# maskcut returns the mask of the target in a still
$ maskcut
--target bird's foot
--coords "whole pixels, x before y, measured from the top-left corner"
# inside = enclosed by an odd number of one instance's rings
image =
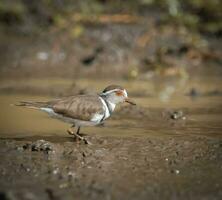
[[[76,134],[76,138],[77,138],[81,141],[82,141],[86,144],[91,145],[93,143],[90,142],[84,137],[79,134]]]
[[[67,130],[67,133],[70,135],[76,135],[77,133],[75,133],[71,128]],[[79,136],[84,137],[82,136],[86,136],[86,134],[82,133],[78,133]]]
[[[75,135],[73,131],[70,129],[68,129],[67,132],[69,135]]]
[[[87,144],[91,145],[92,143],[88,141],[85,137],[82,136],[86,134],[78,134],[74,132],[70,129],[67,130],[67,131],[69,135],[73,135],[75,140],[78,141],[82,141],[86,144]]]

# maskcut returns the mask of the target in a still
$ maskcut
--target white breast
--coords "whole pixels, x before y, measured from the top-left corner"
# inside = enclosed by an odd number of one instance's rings
[[[100,123],[104,115],[102,114],[100,114],[96,113],[96,115],[95,113],[90,121],[93,122],[98,123],[96,124]]]

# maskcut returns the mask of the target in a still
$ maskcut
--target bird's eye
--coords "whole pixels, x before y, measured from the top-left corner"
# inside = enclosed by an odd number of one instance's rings
[[[123,92],[120,90],[119,90],[115,92],[117,96],[123,96]]]

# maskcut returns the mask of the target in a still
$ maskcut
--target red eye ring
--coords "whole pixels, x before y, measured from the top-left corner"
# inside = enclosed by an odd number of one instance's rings
[[[123,92],[120,90],[119,90],[115,92],[117,96],[123,96]]]

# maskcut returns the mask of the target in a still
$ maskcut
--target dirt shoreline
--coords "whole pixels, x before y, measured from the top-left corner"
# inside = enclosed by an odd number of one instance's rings
[[[71,138],[63,138],[65,141],[56,142],[56,138],[46,136],[45,140],[39,140],[27,138],[16,139],[0,139],[0,145],[1,162],[0,169],[1,177],[0,181],[1,199],[108,199],[213,199],[221,199],[222,195],[222,191],[221,187],[222,183],[222,140],[197,136],[183,137],[123,137],[116,137],[86,136],[94,145],[87,145],[80,143],[74,143]]]

